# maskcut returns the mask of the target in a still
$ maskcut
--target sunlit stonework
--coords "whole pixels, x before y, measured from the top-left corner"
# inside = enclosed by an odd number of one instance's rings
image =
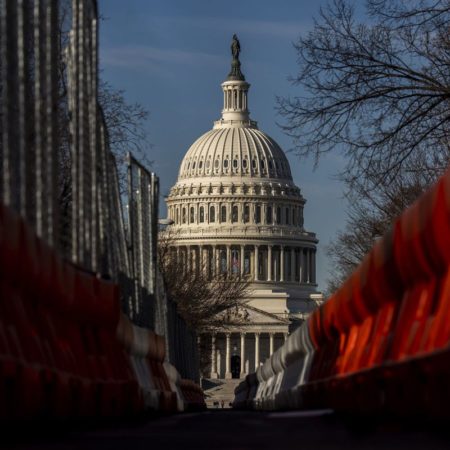
[[[176,237],[174,257],[180,258],[191,271],[204,266],[211,276],[217,273],[230,273],[250,280],[250,293],[246,303],[245,324],[234,332],[218,333],[212,337],[213,360],[211,370],[211,378],[237,378],[255,370],[264,359],[283,343],[290,329],[313,309],[322,298],[316,291],[316,235],[304,229],[303,210],[305,202],[300,190],[293,182],[289,163],[283,151],[273,139],[258,129],[256,122],[250,119],[248,107],[248,91],[250,87],[240,69],[239,52],[236,48],[237,37],[233,42],[234,47],[231,72],[222,84],[223,94],[222,117],[214,123],[214,128],[198,138],[188,150],[180,166],[178,179],[167,197],[168,214],[174,223],[171,227]]]

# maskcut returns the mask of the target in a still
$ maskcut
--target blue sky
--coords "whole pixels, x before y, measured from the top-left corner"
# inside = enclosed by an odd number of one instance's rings
[[[212,0],[104,0],[99,2],[100,12],[106,19],[100,23],[100,63],[103,78],[117,88],[124,89],[128,100],[132,102],[137,101],[150,111],[148,130],[153,147],[148,158],[154,161],[152,169],[160,176],[162,195],[166,194],[176,180],[179,164],[187,150],[197,137],[212,128],[213,121],[219,119],[223,99],[220,84],[229,72],[231,36],[236,33],[240,39],[242,70],[251,86],[249,94],[249,107],[252,119],[258,121],[259,128],[274,138],[287,153],[294,179],[307,201],[305,208],[305,225],[308,230],[316,232],[319,239],[317,266],[319,288],[324,289],[326,280],[331,269],[323,248],[345,223],[345,204],[342,185],[333,177],[343,167],[343,160],[336,154],[322,159],[318,168],[314,170],[312,161],[299,160],[290,150],[293,143],[276,124],[283,121],[276,111],[276,96],[296,95],[300,91],[287,80],[297,71],[296,54],[292,45],[298,36],[311,28],[319,7],[324,1],[291,0],[275,1],[242,0],[238,2],[227,2]],[[160,215],[166,215],[164,205]]]

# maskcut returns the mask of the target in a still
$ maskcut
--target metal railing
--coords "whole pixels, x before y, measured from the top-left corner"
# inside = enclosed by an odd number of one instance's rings
[[[195,338],[176,310],[176,305],[167,298],[161,276],[157,276],[157,231],[159,187],[158,178],[144,167],[130,154],[128,158],[128,193],[120,192],[121,180],[114,155],[111,151],[105,117],[98,101],[98,12],[95,0],[42,0],[0,0],[0,202],[19,213],[40,237],[78,267],[119,283],[124,311],[134,323],[165,335],[169,360],[182,365],[182,372],[192,378],[197,377]],[[71,24],[67,48],[60,48],[63,30],[61,7],[70,9]]]

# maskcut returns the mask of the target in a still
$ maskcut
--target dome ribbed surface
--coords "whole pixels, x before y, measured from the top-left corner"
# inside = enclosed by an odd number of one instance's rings
[[[178,180],[184,180],[190,178],[222,176],[231,176],[235,175],[247,177],[278,179],[293,181],[288,161],[283,151],[271,137],[254,127],[224,127],[211,130],[203,135],[194,142],[186,154],[180,167]]]

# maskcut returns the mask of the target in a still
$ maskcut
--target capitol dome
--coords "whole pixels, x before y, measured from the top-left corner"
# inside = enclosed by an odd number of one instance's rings
[[[271,179],[289,183],[293,181],[288,161],[284,153],[275,141],[257,128],[254,122],[238,124],[218,121],[213,129],[197,139],[187,152],[181,164],[179,174],[179,180],[206,177],[228,177],[232,176],[256,179]]]
[[[293,323],[298,323],[308,315],[316,305],[317,292],[315,259],[317,240],[315,234],[304,229],[303,210],[306,201],[293,181],[289,163],[282,149],[271,137],[259,130],[255,121],[251,120],[248,108],[248,92],[250,87],[241,71],[239,58],[240,42],[234,37],[231,71],[221,85],[223,92],[223,106],[220,119],[214,122],[213,128],[198,138],[190,147],[181,162],[177,180],[166,199],[169,218],[173,224],[168,227],[176,237],[173,248],[173,257],[179,259],[187,270],[206,270],[209,276],[232,276],[247,280],[250,284],[250,293],[246,305],[249,323],[235,331],[241,336],[240,375],[256,369],[265,352],[269,354],[282,343]],[[211,369],[211,377],[230,378],[230,340],[234,333],[228,333],[226,339],[214,341],[214,360]],[[255,348],[246,352],[246,341],[254,339]]]

